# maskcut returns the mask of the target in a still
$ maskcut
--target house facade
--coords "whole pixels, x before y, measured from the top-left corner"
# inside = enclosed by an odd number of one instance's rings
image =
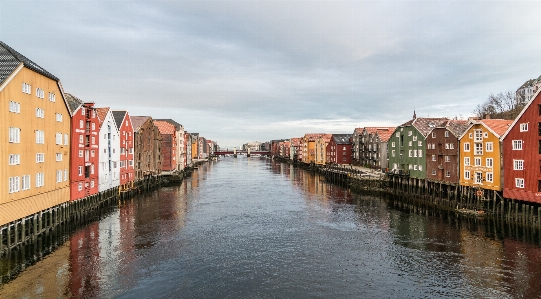
[[[300,148],[300,144],[301,138],[291,138],[290,141],[290,159],[292,159],[294,161],[300,160],[299,155],[301,152]]]
[[[0,226],[13,221],[66,202],[70,200],[70,186],[69,177],[70,155],[69,144],[71,132],[70,119],[71,115],[63,94],[59,79],[4,43],[0,41],[0,55],[2,59],[0,66],[0,124],[1,128],[0,133],[0,149],[5,165],[0,173]]]
[[[121,191],[132,188],[135,180],[134,157],[134,136],[133,127],[128,111],[112,111],[113,116],[118,130],[120,141],[120,187]]]
[[[517,103],[523,103],[525,104],[532,100],[534,96],[540,88],[541,86],[541,76],[536,79],[532,79],[528,80],[522,85],[518,88],[515,95],[515,99]]]
[[[470,120],[467,129],[460,137],[460,185],[474,187],[481,189],[500,191],[503,189],[503,179],[502,172],[503,168],[502,161],[502,150],[500,141],[500,137],[505,133],[513,121],[509,120],[495,119],[485,119],[481,120]]]
[[[387,153],[387,144],[388,140],[397,127],[364,127],[358,136],[358,144],[353,147],[358,147],[358,158],[359,164],[365,166],[373,168],[388,168]]]
[[[351,140],[352,138],[352,134],[332,134],[328,145],[327,162],[334,164],[351,164],[352,160],[352,148],[353,148]]]
[[[309,133],[304,135],[301,145],[302,145],[302,162],[309,164],[310,163],[315,163],[316,155],[316,139],[321,136],[325,134],[323,133]]]
[[[360,163],[360,148],[362,132],[363,132],[364,128],[358,127],[360,128],[355,128],[352,135],[352,157],[354,162],[356,163]]]
[[[192,152],[192,139],[191,134],[185,131],[184,136],[184,144],[185,158],[184,167],[186,167],[192,165],[192,161],[193,157]]]
[[[468,127],[468,121],[464,120],[450,120],[443,126],[433,128],[426,138],[426,164],[427,172],[426,176],[427,180],[438,182],[444,182],[454,184],[459,184],[459,152],[460,146],[458,138],[463,134]]]
[[[528,103],[503,136],[502,142],[504,165],[504,183],[503,194],[505,198],[525,201],[530,202],[541,203],[541,93],[538,91],[529,103]]]
[[[186,165],[186,157],[185,134],[185,130],[183,126],[179,123],[171,119],[156,119],[156,121],[164,121],[175,126],[176,144],[175,161],[176,159],[176,170],[180,171],[183,170]]]
[[[444,125],[449,120],[445,118],[417,118],[415,114],[413,119],[397,127],[389,139],[388,143],[389,159],[389,163],[388,167],[394,172],[400,172],[405,173],[414,178],[424,179],[426,176],[426,148],[425,139],[428,134],[433,128]]]
[[[155,120],[154,123],[158,128],[162,137],[161,149],[162,169],[162,173],[170,173],[178,169],[177,162],[177,155],[178,151],[177,149],[176,130],[174,125],[169,123],[165,121],[161,121]]]
[[[315,145],[315,164],[318,165],[325,165],[328,160],[327,159],[327,146],[328,146],[332,136],[332,134],[325,134],[316,138]]]
[[[108,108],[96,108],[100,126],[99,135],[99,171],[98,169],[99,185],[98,190],[100,192],[120,186],[120,138],[118,129],[111,110]]]
[[[161,142],[162,138],[158,128],[154,125],[153,120],[150,116],[132,116],[130,117],[134,130],[134,145],[135,175],[136,181],[149,177],[159,175],[161,172]]]
[[[65,93],[66,101],[72,112],[71,123],[71,140],[70,159],[71,163],[69,176],[70,184],[70,200],[77,200],[98,193],[99,177],[99,131],[100,129],[98,116],[94,107],[94,103],[85,103],[69,93]]]

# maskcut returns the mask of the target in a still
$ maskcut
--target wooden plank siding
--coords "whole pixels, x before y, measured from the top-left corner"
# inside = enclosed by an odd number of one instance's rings
[[[37,212],[60,203],[69,201],[69,178],[64,174],[68,174],[70,162],[69,144],[70,128],[70,115],[66,105],[58,82],[25,67],[21,64],[0,87],[0,135],[0,150],[4,166],[0,168],[0,225]],[[21,177],[25,175],[30,175],[30,185],[28,190],[22,190],[22,182],[18,183],[21,191],[9,193],[9,177]],[[20,143],[11,143],[9,140],[9,127],[20,128]],[[16,165],[9,165],[9,154],[20,154],[20,163]],[[9,112],[10,101],[20,103],[20,113]],[[44,144],[36,144],[36,130],[44,131]],[[36,187],[36,173],[44,173],[44,186]],[[23,82],[31,85],[30,94],[22,92]],[[36,163],[36,153],[44,153],[44,162]],[[43,118],[35,116],[37,107],[44,110]],[[44,98],[37,97],[36,91],[37,87],[44,91]],[[56,133],[62,134],[61,144],[56,145]],[[57,170],[62,172],[61,182],[56,182]],[[54,102],[49,100],[49,93],[53,93],[56,97]],[[62,121],[56,121],[56,113],[62,114]],[[62,161],[56,161],[56,154],[60,155]],[[68,144],[64,143],[67,136]]]

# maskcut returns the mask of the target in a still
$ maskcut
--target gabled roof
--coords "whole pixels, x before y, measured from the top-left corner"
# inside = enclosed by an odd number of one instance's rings
[[[493,133],[496,137],[501,138],[504,133],[508,130],[513,122],[513,120],[495,119],[485,119],[477,120],[473,119],[468,122],[468,127],[466,131],[458,138],[462,139],[469,129],[474,125],[479,124],[483,126]]]
[[[290,144],[294,146],[298,146],[300,144],[300,140],[303,138],[291,138],[290,140]]]
[[[454,136],[459,137],[468,129],[469,125],[467,120],[450,120],[447,125],[446,127]]]
[[[309,142],[310,141],[315,141],[317,137],[318,138],[323,135],[326,135],[323,133],[308,133],[302,138],[307,138]]]
[[[174,125],[176,130],[181,130],[179,129],[183,126],[181,124],[171,119],[154,119],[154,121],[164,121],[173,125]]]
[[[53,80],[58,82],[59,79],[35,63],[21,54],[10,47],[3,42],[0,41],[0,84],[2,84],[15,70],[21,63],[27,68],[36,72]]]
[[[534,95],[532,98],[526,105],[522,110],[518,116],[517,116],[513,122],[509,127],[507,131],[503,134],[502,139],[503,140],[511,129],[515,126],[515,124],[519,121],[522,116],[527,110],[530,106],[536,99],[540,94],[541,93],[541,89],[539,89]]]
[[[121,126],[125,117],[127,113],[127,111],[112,111],[113,117],[117,126],[117,128],[121,128]]]
[[[355,128],[353,134],[357,133],[358,134],[362,133],[362,132],[364,128],[360,127],[359,128]]]
[[[130,116],[130,117],[134,131],[135,132],[139,131],[139,130],[144,123],[152,117],[149,116]]]
[[[84,103],[83,101],[69,93],[64,93],[68,109],[70,110],[70,114],[73,115]]]
[[[411,126],[415,127],[425,138],[430,132],[433,128],[438,127],[445,127],[446,124],[449,119],[447,118],[415,118],[401,125],[400,126],[400,127]]]
[[[329,143],[332,137],[332,134],[326,134],[322,135],[315,139],[320,139],[318,138],[324,139],[322,140],[326,143]]]
[[[351,142],[350,140],[352,136],[352,134],[332,134],[332,138],[333,138],[335,143],[338,144],[351,144]]]
[[[171,124],[168,122],[164,121],[160,121],[154,120],[154,125],[156,125],[162,135],[174,135],[176,131],[175,125]]]
[[[396,129],[396,127],[386,127],[384,128],[376,128],[375,133],[379,138],[380,142],[387,142],[392,135]]]
[[[104,107],[106,108],[96,108],[96,112],[98,117],[100,127],[100,129],[106,117],[108,112],[111,109],[108,107]]]

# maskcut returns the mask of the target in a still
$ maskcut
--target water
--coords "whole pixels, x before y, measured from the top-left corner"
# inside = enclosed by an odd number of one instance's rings
[[[345,189],[324,182],[322,178],[284,164],[274,163],[263,158],[226,158],[215,164],[203,166],[180,186],[163,188],[148,195],[140,196],[122,204],[107,216],[72,233],[57,249],[35,264],[27,267],[13,280],[3,285],[0,291],[1,298],[308,298],[541,298],[541,249],[536,242],[526,242],[512,238],[477,220],[462,220],[453,215],[418,213],[394,208],[387,199],[374,196],[354,194]]]

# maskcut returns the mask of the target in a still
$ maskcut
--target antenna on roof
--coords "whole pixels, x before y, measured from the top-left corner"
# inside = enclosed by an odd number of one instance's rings
[[[414,109],[413,119],[416,119],[416,115],[415,108]]]

